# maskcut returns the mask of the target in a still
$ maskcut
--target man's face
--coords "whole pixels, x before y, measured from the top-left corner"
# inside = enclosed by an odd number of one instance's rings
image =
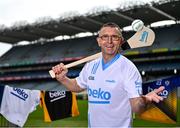
[[[97,39],[98,44],[101,48],[103,54],[108,55],[115,55],[117,53],[122,42],[121,34],[120,33],[118,29],[114,27],[105,27],[101,29],[99,33],[99,37]]]

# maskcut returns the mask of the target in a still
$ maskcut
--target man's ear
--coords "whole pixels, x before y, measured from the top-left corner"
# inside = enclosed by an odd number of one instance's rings
[[[99,48],[101,46],[100,43],[100,39],[98,37],[96,38]]]
[[[125,42],[124,37],[121,37],[121,44],[123,44]]]
[[[100,43],[98,43],[98,46],[101,47]]]

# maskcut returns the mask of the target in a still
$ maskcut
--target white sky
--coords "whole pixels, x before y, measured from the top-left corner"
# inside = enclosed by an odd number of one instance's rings
[[[124,3],[128,1],[137,1],[135,0],[0,0],[0,24],[5,24],[8,26],[12,25],[12,22],[23,20],[27,20],[28,22],[32,22],[39,17],[47,16],[51,16],[52,18],[56,18],[63,13],[71,11],[78,11],[79,13],[83,13],[88,11],[92,9],[94,7],[102,6],[106,6],[110,8],[115,8],[119,6],[121,4],[119,3]],[[151,0],[145,0],[146,1],[153,1]],[[139,1],[143,1],[143,0],[139,0]]]
[[[81,14],[85,13],[91,10],[95,7],[97,7],[101,6],[111,8],[115,8],[119,7],[121,3],[128,3],[126,2],[131,1],[135,4],[135,0],[5,0],[0,0],[0,25],[3,24],[8,27],[13,25],[15,22],[22,21],[28,21],[28,23],[30,23],[35,22],[38,18],[42,17],[49,16],[53,18],[57,18],[61,15],[69,12],[76,11]],[[0,43],[0,56],[12,46],[9,45]],[[144,1],[153,1],[151,0],[136,0],[137,1],[139,2]]]

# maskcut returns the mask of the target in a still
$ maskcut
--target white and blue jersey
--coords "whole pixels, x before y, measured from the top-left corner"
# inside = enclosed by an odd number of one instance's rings
[[[41,91],[37,90],[21,89],[21,88],[10,87],[6,85],[4,91],[1,105],[0,112],[6,119],[12,123],[17,125],[21,127],[24,125],[27,119],[29,114],[35,110],[37,105],[39,104],[40,100],[40,92]]]
[[[101,57],[97,59],[86,64],[80,73],[79,77],[75,78],[78,84],[81,88],[86,88],[88,93],[88,101],[89,99],[88,107],[89,105],[88,112],[88,120],[89,118],[88,125],[90,127],[130,127],[131,125],[131,108],[129,99],[132,98],[138,97],[141,92],[142,88],[142,81],[141,76],[135,65],[129,60],[125,57],[123,55],[117,54],[111,61],[105,64],[104,63]]]

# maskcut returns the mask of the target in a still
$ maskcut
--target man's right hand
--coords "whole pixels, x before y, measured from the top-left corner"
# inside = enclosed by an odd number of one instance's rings
[[[61,63],[53,67],[52,68],[52,69],[55,74],[56,79],[61,82],[65,79],[67,74],[68,70],[63,63]]]

